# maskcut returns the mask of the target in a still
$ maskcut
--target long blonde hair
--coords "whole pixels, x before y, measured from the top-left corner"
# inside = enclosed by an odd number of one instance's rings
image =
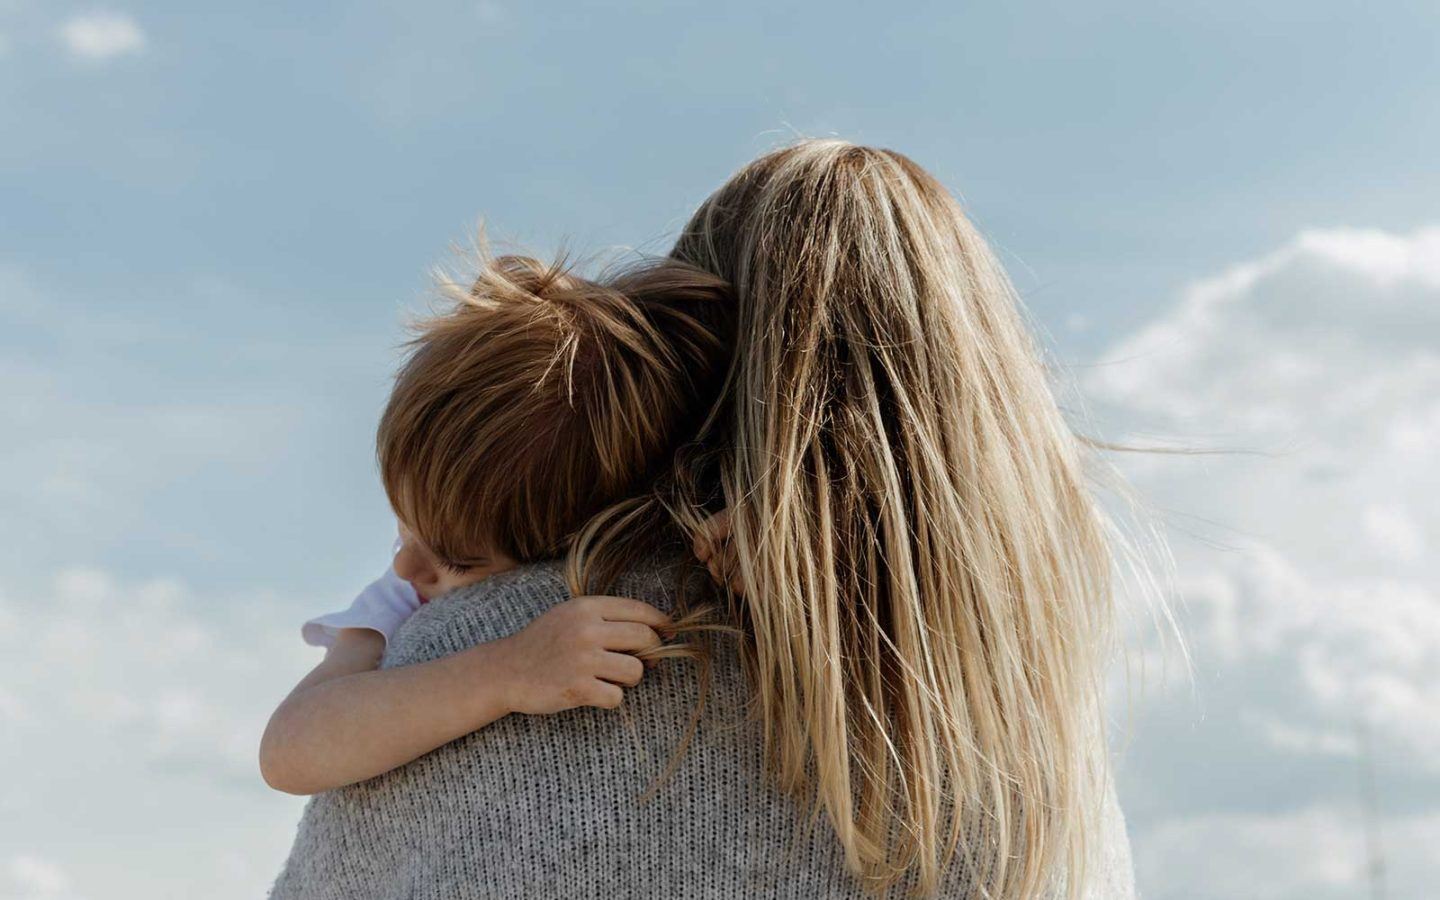
[[[1056,402],[1016,290],[955,199],[930,175],[901,153],[828,139],[803,141],[757,158],[708,198],[686,225],[670,257],[723,279],[734,294],[737,338],[724,389],[696,442],[683,447],[673,474],[648,502],[632,503],[572,549],[572,562],[626,540],[616,523],[641,521],[658,505],[690,536],[701,532],[706,514],[728,506],[739,593],[728,596],[728,621],[737,628],[772,773],[781,787],[823,809],[852,867],[873,890],[908,884],[923,892],[934,890],[952,865],[964,865],[979,896],[1021,898],[1083,889],[1109,773],[1103,731],[1102,675],[1112,641],[1112,548],[1106,519],[1084,481],[1085,439],[1072,432]]]

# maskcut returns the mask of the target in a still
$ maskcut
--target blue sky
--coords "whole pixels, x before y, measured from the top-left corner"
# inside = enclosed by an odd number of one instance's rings
[[[0,380],[0,727],[0,897],[117,897],[257,895],[282,861],[300,806],[258,783],[252,754],[265,713],[317,655],[299,644],[299,621],[347,601],[384,566],[393,524],[373,471],[373,428],[394,367],[402,313],[424,304],[427,272],[483,215],[493,235],[538,252],[662,251],[688,213],[738,166],[791,135],[832,135],[903,150],[949,185],[997,247],[1058,360],[1071,367],[1107,435],[1256,448],[1276,455],[1124,462],[1130,475],[1167,512],[1198,666],[1195,688],[1157,687],[1142,701],[1123,782],[1144,886],[1152,897],[1266,896],[1359,896],[1365,882],[1348,790],[1357,766],[1352,715],[1368,716],[1385,809],[1391,897],[1418,897],[1428,870],[1418,849],[1440,834],[1440,709],[1437,483],[1427,463],[1440,446],[1439,220],[1440,8],[1423,3],[961,4],[422,3],[215,6],[136,2],[101,5],[0,1]],[[1217,875],[1197,846],[1239,859],[1238,874]]]

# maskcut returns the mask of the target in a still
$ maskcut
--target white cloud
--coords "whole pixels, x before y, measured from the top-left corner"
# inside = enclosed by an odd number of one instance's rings
[[[75,58],[90,61],[104,61],[120,56],[142,52],[147,44],[146,35],[131,16],[121,13],[98,11],[76,15],[66,20],[59,28],[59,37],[70,54]]]
[[[1245,451],[1195,457],[1122,455],[1117,461],[1173,526],[1182,624],[1197,662],[1195,691],[1174,690],[1148,697],[1137,725],[1131,785],[1147,897],[1354,897],[1364,886],[1363,842],[1358,838],[1358,769],[1366,747],[1377,768],[1387,847],[1400,871],[1434,855],[1410,832],[1440,837],[1440,567],[1433,551],[1440,524],[1440,311],[1440,227],[1406,234],[1356,229],[1307,230],[1274,252],[1189,286],[1173,309],[1109,348],[1082,383],[1088,401],[1138,434],[1178,434],[1182,445]],[[1393,896],[1425,897],[1418,881]]]
[[[1378,503],[1369,505],[1363,510],[1362,523],[1377,553],[1405,562],[1417,561],[1425,551],[1425,538],[1420,527],[1406,510],[1398,506]]]
[[[1267,743],[1275,749],[1303,755],[1322,754],[1356,758],[1361,755],[1359,735],[1335,731],[1315,731],[1245,709],[1241,714],[1241,719],[1254,727]]]
[[[1245,898],[1249,900],[1324,900],[1368,896],[1372,860],[1363,819],[1357,810],[1316,806],[1278,814],[1220,813],[1173,820],[1156,827],[1137,844],[1135,856],[1138,875],[1149,886],[1144,895],[1155,900],[1192,900]],[[1392,852],[1381,857],[1383,874],[1392,900],[1425,900],[1440,877],[1440,860],[1431,851],[1440,844],[1440,815],[1424,814],[1395,819],[1385,824],[1382,835]]]
[[[1315,581],[1269,546],[1245,545],[1242,553],[1216,560],[1208,577],[1183,586],[1189,636],[1198,645],[1203,663],[1224,667],[1225,685],[1212,688],[1212,699],[1232,705],[1277,748],[1291,751],[1334,752],[1345,746],[1362,720],[1389,752],[1403,754],[1411,765],[1440,773],[1440,597],[1430,586],[1382,577],[1355,577],[1342,582]]]
[[[0,878],[0,898],[71,897],[70,890],[116,896],[198,895],[209,890],[190,882],[214,868],[203,864],[189,872],[162,872],[145,862],[156,833],[166,832],[168,852],[213,859],[215,867],[238,847],[253,864],[227,888],[236,896],[255,896],[278,871],[298,816],[299,799],[268,790],[260,777],[256,758],[260,736],[271,709],[319,656],[299,639],[297,607],[265,591],[201,598],[184,582],[168,576],[130,581],[88,566],[64,569],[39,590],[17,591],[0,581],[0,648],[5,688],[0,704],[0,769],[25,776],[8,779],[0,797],[0,847],[32,846],[35,852],[10,862],[10,885]],[[40,852],[73,851],[80,828],[74,810],[84,806],[84,829],[113,836],[105,849],[85,852],[64,872]],[[182,835],[173,832],[179,820],[206,823]]]
[[[1440,227],[1402,237],[1361,230],[1307,231],[1278,251],[1190,286],[1176,309],[1107,350],[1105,358],[1117,361],[1094,371],[1087,386],[1099,396],[1139,412],[1257,431],[1299,429],[1317,414],[1325,420],[1362,411],[1367,400],[1396,401],[1411,398],[1407,388],[1440,379],[1440,351],[1434,338],[1440,333]]]
[[[59,900],[69,890],[70,880],[61,867],[47,859],[29,854],[20,854],[11,857],[5,867],[8,883],[3,886],[8,889],[6,894],[0,896],[22,900],[45,898]]]
[[[7,678],[20,687],[11,689],[9,704],[25,710],[31,728],[43,732],[56,727],[83,729],[92,739],[132,754],[139,761],[184,763],[218,779],[256,780],[254,753],[270,702],[279,700],[284,687],[249,650],[250,642],[266,638],[283,647],[281,634],[233,628],[247,623],[233,611],[218,620],[214,609],[202,620],[201,609],[183,583],[165,577],[124,584],[102,570],[76,567],[59,573],[42,597],[11,605],[10,617],[26,625],[0,631],[0,653],[7,661]],[[295,638],[288,661],[292,670],[315,655]],[[269,686],[272,695],[257,696],[250,689],[258,682]]]

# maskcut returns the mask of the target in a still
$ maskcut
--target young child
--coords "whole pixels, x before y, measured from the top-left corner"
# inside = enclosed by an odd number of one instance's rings
[[[399,524],[392,565],[345,610],[310,619],[301,627],[304,641],[327,648],[325,658],[283,700],[268,723],[260,748],[260,769],[269,786],[293,794],[312,794],[377,776],[511,713],[548,714],[579,706],[616,707],[647,666],[636,655],[661,645],[671,621],[643,601],[584,595],[557,605],[511,636],[422,664],[378,669],[388,639],[420,605],[523,563],[559,556],[591,517],[645,490],[668,467],[677,447],[695,433],[720,385],[727,359],[731,305],[723,281],[667,260],[655,260],[597,283],[526,257],[484,259],[480,275],[469,288],[442,279],[452,308],[421,322],[378,427],[377,454],[383,484]]]

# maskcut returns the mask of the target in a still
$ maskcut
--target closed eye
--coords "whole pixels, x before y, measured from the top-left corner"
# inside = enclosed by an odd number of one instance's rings
[[[473,566],[462,565],[446,561],[441,561],[440,565],[454,574],[463,576],[468,573]]]

